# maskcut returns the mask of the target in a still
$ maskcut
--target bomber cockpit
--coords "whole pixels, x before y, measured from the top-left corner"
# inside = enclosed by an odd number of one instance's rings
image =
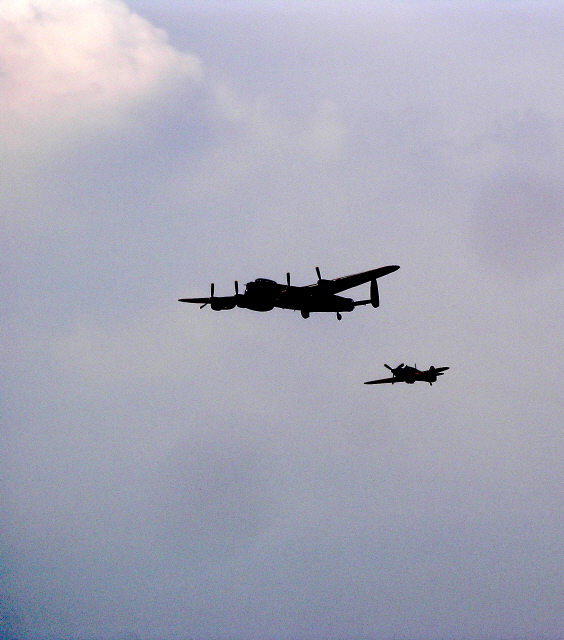
[[[275,281],[269,279],[263,278],[257,278],[255,281],[247,283],[245,289],[246,293],[254,293],[258,291],[270,291],[274,289],[279,286]]]

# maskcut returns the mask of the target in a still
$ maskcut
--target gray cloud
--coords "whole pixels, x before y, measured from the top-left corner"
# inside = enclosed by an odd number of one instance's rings
[[[269,494],[267,469],[272,466],[270,455],[247,446],[242,448],[215,437],[198,444],[180,441],[161,463],[154,506],[159,529],[165,548],[176,551],[188,565],[201,562],[219,562],[248,546],[258,534],[269,525],[273,510],[272,499]],[[232,431],[238,431],[233,424]]]
[[[564,242],[564,187],[559,179],[533,172],[520,171],[501,174],[493,177],[484,184],[477,195],[473,204],[472,214],[475,218],[475,241],[478,251],[493,265],[511,275],[530,275],[542,272],[559,264],[563,256]]]
[[[44,4],[45,21],[25,3],[9,5],[14,18],[2,33],[27,33],[26,51],[36,52],[41,33],[48,53],[62,46],[60,61],[39,56],[29,69],[7,65],[26,91],[46,103],[17,126],[39,145],[4,152],[1,203],[5,228],[2,403],[2,489],[4,634],[34,640],[66,638],[291,638],[556,637],[562,634],[560,565],[564,527],[559,486],[562,464],[562,358],[561,111],[562,9],[537,4],[425,5],[418,3],[283,9],[267,4],[248,12],[236,3],[206,5],[142,1],[143,20],[116,2]],[[381,281],[381,308],[360,307],[343,319],[275,310],[265,315],[240,309],[220,313],[176,303],[181,296],[208,294],[211,280],[220,294],[259,276],[313,283],[317,264],[327,279],[390,262],[402,268]],[[437,384],[370,389],[361,383],[384,373],[383,362],[452,367]],[[93,88],[68,65],[92,41],[94,76],[103,84],[93,116],[86,107]],[[59,73],[64,87],[86,89],[68,95],[60,109],[51,83]],[[114,25],[105,41],[99,26]],[[506,278],[534,271],[535,278]]]
[[[514,117],[509,117],[504,121],[499,121],[495,123],[491,139],[497,143],[510,149],[514,154],[514,160],[518,158],[527,158],[529,162],[552,156],[556,152],[557,146],[555,132],[555,124],[543,114],[532,110],[524,114],[522,118]]]

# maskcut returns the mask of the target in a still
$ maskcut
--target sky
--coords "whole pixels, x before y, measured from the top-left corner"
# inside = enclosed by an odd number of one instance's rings
[[[0,640],[561,640],[564,636],[564,498],[561,479],[564,460],[564,74],[564,5],[545,1],[389,2],[230,2],[167,0],[3,0],[0,9],[0,344],[3,374],[0,389]],[[316,282],[315,266],[329,279],[391,264],[402,268],[380,280],[380,308],[361,306],[338,322],[333,314],[313,314],[305,321],[296,311],[215,311],[177,303],[178,298],[207,295],[212,281],[217,295],[231,295],[234,286],[262,277],[304,285]],[[362,382],[388,375],[383,363],[451,367],[436,384],[365,386]],[[349,292],[357,299],[368,297],[366,284]]]

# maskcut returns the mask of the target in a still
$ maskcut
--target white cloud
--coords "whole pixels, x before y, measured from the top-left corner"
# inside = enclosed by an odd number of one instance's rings
[[[176,51],[168,42],[165,33],[131,11],[119,0],[7,0],[0,7],[0,123],[5,133],[4,144],[17,149],[55,138],[84,125],[97,127],[115,123],[123,109],[154,96],[174,80],[198,81],[203,73],[198,57]]]

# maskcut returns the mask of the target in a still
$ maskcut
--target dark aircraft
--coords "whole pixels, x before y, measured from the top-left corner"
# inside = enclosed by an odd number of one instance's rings
[[[404,382],[408,384],[412,384],[417,381],[427,382],[431,385],[437,380],[438,376],[444,375],[444,371],[448,370],[450,367],[442,367],[436,368],[432,365],[427,371],[420,371],[416,366],[412,367],[402,364],[394,369],[387,364],[383,365],[392,372],[392,377],[388,378],[364,382],[364,384],[382,384],[389,383],[393,384],[397,382]]]
[[[259,311],[269,311],[276,307],[301,311],[302,318],[308,318],[311,312],[335,312],[339,321],[341,318],[341,312],[352,312],[356,306],[370,304],[374,307],[379,307],[379,296],[377,279],[398,270],[400,266],[390,265],[357,274],[342,277],[331,280],[322,279],[319,268],[315,267],[318,278],[317,283],[305,286],[290,286],[290,273],[287,273],[287,284],[280,284],[268,279],[260,278],[246,284],[244,293],[239,294],[238,284],[235,280],[235,296],[214,296],[214,286],[212,282],[210,297],[181,299],[178,301],[200,304],[202,308],[209,304],[214,311],[226,310],[238,307]],[[370,299],[356,301],[335,294],[370,281]]]

